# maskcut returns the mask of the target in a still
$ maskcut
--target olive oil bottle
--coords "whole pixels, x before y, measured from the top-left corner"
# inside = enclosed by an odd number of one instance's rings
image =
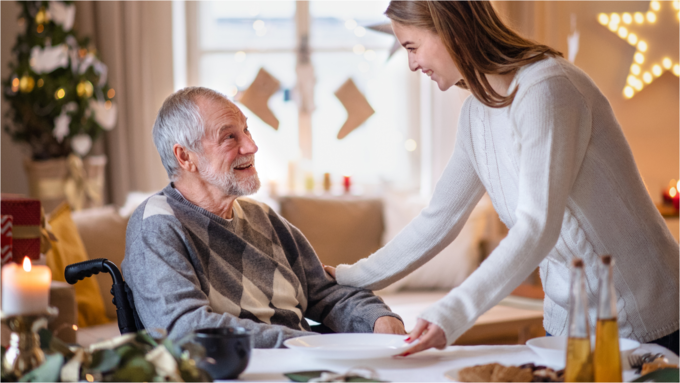
[[[593,369],[593,360],[591,351],[590,334],[588,319],[588,301],[585,288],[585,283],[584,264],[582,259],[577,258],[572,262],[569,308],[569,321],[566,362],[565,373],[564,378],[565,382],[591,382],[594,380]]]
[[[614,288],[612,270],[614,265],[614,261],[610,255],[601,256],[601,262],[599,270],[599,281],[598,306],[596,330],[596,336],[594,356],[594,372],[595,382],[622,382],[622,372],[621,359],[619,347],[619,336],[617,318],[616,293]]]

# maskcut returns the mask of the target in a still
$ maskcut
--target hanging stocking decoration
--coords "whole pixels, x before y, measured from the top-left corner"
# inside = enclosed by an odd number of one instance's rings
[[[350,77],[335,93],[335,94],[347,111],[348,115],[347,119],[338,134],[337,138],[342,139],[365,122],[375,112],[366,99],[356,86],[352,79]]]
[[[276,130],[279,128],[279,121],[268,106],[268,101],[271,96],[279,90],[280,86],[280,82],[270,74],[262,67],[248,89],[246,89],[241,97],[238,101],[245,106],[258,117]]]

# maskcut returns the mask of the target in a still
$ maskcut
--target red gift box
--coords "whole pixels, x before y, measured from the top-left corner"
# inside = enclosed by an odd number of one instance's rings
[[[39,200],[21,197],[16,195],[6,194],[0,195],[0,213],[3,215],[11,215],[13,219],[12,236],[12,250],[13,260],[18,263],[22,262],[25,255],[34,260],[38,260],[40,256],[41,234],[41,205]]]
[[[0,234],[1,262],[2,267],[7,263],[12,260],[12,235],[13,217],[10,215],[0,215]]]

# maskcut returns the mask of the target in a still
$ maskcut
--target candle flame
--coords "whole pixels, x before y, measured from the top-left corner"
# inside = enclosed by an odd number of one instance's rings
[[[72,324],[72,327],[74,331],[78,331],[78,326],[74,324],[73,326]]]
[[[674,187],[672,187],[669,192],[669,196],[673,198],[674,197],[676,196],[677,192],[676,188]]]
[[[32,267],[30,259],[29,260],[28,256],[25,256],[24,259],[23,264],[23,268],[26,272],[30,272]]]

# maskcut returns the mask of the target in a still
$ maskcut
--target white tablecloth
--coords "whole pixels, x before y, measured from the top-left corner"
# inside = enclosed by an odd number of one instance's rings
[[[257,349],[253,350],[249,366],[239,378],[240,381],[289,381],[282,373],[315,370],[327,370],[342,373],[353,367],[368,366],[376,370],[379,375],[379,379],[396,382],[435,382],[448,381],[444,372],[473,365],[497,362],[506,365],[518,365],[526,363],[544,364],[538,356],[525,345],[514,346],[451,346],[444,350],[430,350],[404,358],[397,358],[366,360],[323,360],[303,357],[294,349]],[[660,352],[665,354],[671,363],[678,364],[678,357],[670,351],[660,346],[652,344],[644,344],[633,353]],[[628,381],[637,377],[632,370],[625,370],[623,379]]]

